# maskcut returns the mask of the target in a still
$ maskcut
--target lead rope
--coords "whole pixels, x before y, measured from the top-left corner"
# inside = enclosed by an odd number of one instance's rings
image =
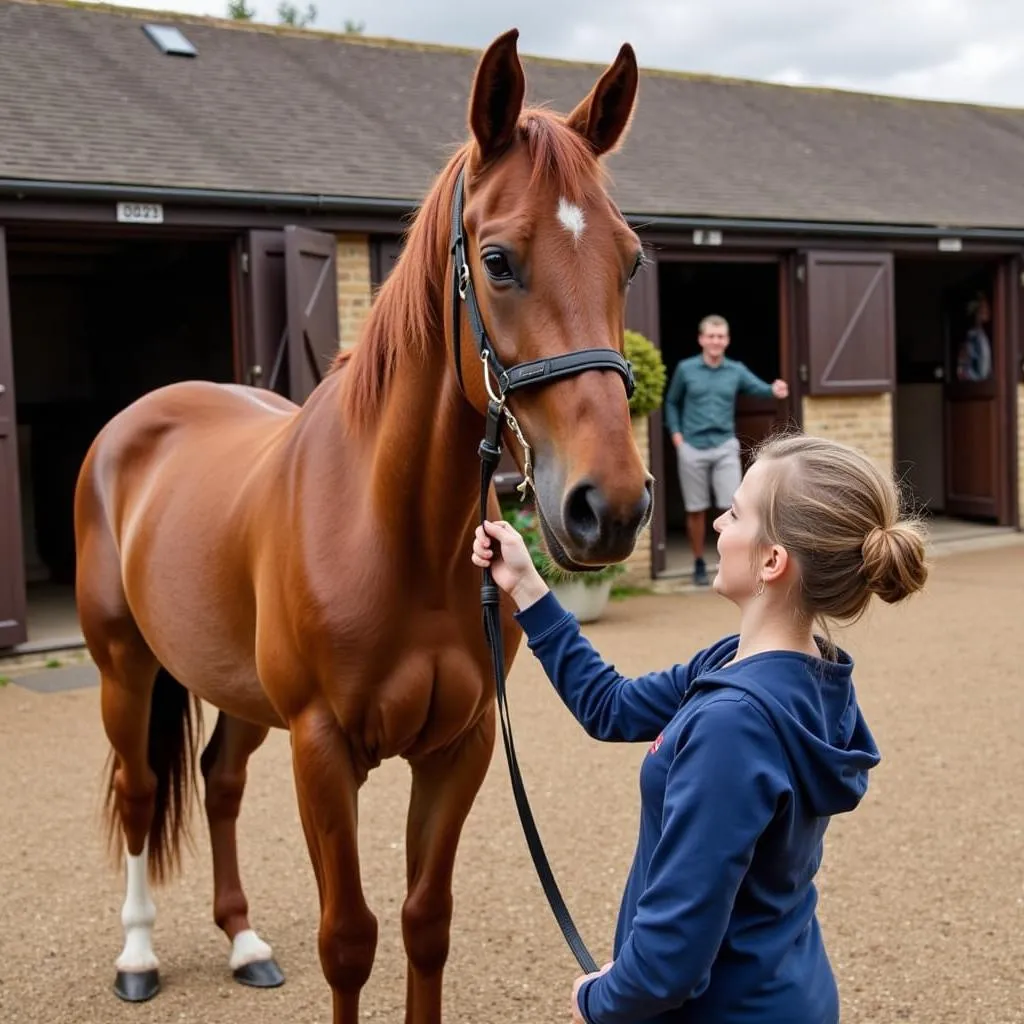
[[[564,937],[584,973],[597,972],[597,965],[579,934],[563,899],[546,856],[528,801],[513,744],[507,698],[499,604],[499,589],[493,580],[489,567],[484,567],[481,590],[484,630],[491,652],[498,707],[513,793],[527,843],[545,894]],[[504,398],[496,400],[492,397],[488,402],[485,435],[479,446],[481,462],[480,511],[481,524],[487,517],[487,501],[490,482],[501,455],[501,430],[506,414]],[[487,368],[485,363],[484,371],[486,380]]]

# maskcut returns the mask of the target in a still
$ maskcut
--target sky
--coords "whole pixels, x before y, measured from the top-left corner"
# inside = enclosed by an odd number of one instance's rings
[[[318,0],[315,27],[340,32],[346,19],[365,24],[365,34],[480,48],[506,29],[520,28],[520,53],[609,63],[624,40],[634,45],[641,66],[724,75],[786,83],[830,86],[922,98],[1024,106],[1024,0],[514,0],[508,3],[477,0]],[[113,0],[131,6],[223,16],[227,0]],[[248,0],[260,21],[277,22],[277,0]]]

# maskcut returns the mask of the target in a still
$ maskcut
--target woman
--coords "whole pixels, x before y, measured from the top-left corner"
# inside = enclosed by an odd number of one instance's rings
[[[488,522],[477,530],[472,556],[514,600],[528,643],[567,706],[590,735],[605,741],[650,741],[640,774],[642,804],[637,849],[620,907],[612,964],[576,980],[571,1005],[577,1024],[833,1024],[839,1020],[838,991],[819,930],[813,879],[821,860],[823,836],[831,816],[857,807],[880,755],[856,702],[850,655],[815,633],[815,625],[856,620],[874,595],[894,604],[923,587],[927,574],[924,535],[917,523],[901,519],[897,488],[862,453],[833,441],[797,434],[764,444],[736,493],[732,507],[715,521],[720,565],[712,587],[740,610],[740,629],[680,665],[629,680],[601,660],[536,572],[521,537],[507,522]]]

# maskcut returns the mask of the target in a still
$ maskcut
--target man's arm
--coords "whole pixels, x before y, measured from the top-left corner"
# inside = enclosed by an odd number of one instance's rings
[[[675,435],[681,435],[681,415],[685,394],[686,386],[682,363],[678,363],[674,371],[664,403],[666,427],[675,441]]]
[[[788,385],[779,378],[771,383],[766,382],[750,371],[743,363],[739,363],[739,392],[763,398],[774,397],[780,399],[787,397],[788,393]]]

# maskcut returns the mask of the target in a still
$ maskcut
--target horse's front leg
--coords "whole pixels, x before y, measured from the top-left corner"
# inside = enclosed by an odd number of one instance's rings
[[[442,1019],[442,977],[449,950],[452,913],[452,879],[455,857],[463,825],[485,777],[493,749],[495,730],[495,712],[492,704],[478,724],[450,748],[411,763],[412,783],[407,832],[408,893],[402,911],[402,930],[408,961],[406,1024],[438,1024]]]
[[[357,794],[368,773],[354,759],[351,747],[331,711],[323,706],[310,707],[290,723],[294,772],[300,815],[319,891],[321,914],[318,942],[322,970],[333,994],[333,1024],[357,1024],[360,992],[370,976],[377,943],[377,921],[365,902],[361,882],[357,837]]]
[[[273,957],[272,950],[251,927],[247,900],[240,878],[237,847],[237,821],[245,787],[248,761],[251,755],[264,741],[269,731],[267,727],[243,721],[220,712],[215,730],[201,758],[201,768],[205,781],[205,806],[210,834],[214,882],[214,919],[232,944],[229,965],[237,981],[255,987],[275,987],[284,983],[284,977]]]

